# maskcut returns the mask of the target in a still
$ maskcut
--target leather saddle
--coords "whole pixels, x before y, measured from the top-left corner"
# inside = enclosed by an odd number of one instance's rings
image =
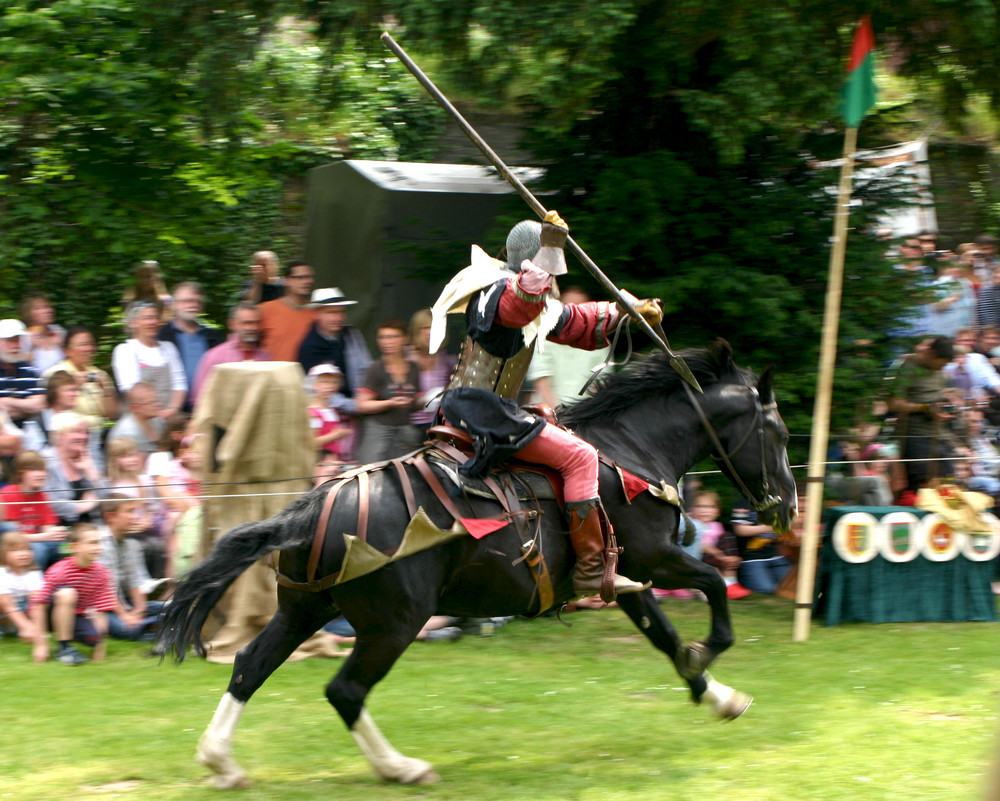
[[[517,460],[508,460],[504,467],[492,469],[489,479],[476,479],[460,474],[454,465],[460,465],[473,456],[473,441],[471,435],[462,429],[441,423],[428,429],[427,434],[428,455],[452,480],[462,492],[483,498],[500,500],[495,490],[497,479],[507,486],[507,495],[523,502],[535,500],[557,500],[562,507],[563,501],[563,479],[558,472],[546,466]],[[554,425],[559,425],[554,412],[548,404],[537,403],[522,407],[527,411],[537,415]]]

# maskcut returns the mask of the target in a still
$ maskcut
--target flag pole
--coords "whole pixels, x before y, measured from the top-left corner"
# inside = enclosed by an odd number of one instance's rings
[[[822,332],[819,368],[810,443],[807,485],[805,528],[800,553],[793,630],[793,641],[808,640],[812,615],[820,521],[822,509],[833,379],[837,347],[849,211],[857,137],[857,127],[847,127],[845,136],[831,253]]]

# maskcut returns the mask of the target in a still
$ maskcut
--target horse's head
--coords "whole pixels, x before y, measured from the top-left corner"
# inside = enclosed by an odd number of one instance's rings
[[[721,408],[712,416],[720,422],[716,427],[706,418],[707,428],[716,432],[717,441],[713,443],[713,456],[722,471],[737,487],[756,511],[759,522],[772,526],[780,534],[788,531],[797,512],[797,493],[787,454],[788,430],[778,410],[773,390],[774,369],[768,366],[753,386],[746,381],[717,385]],[[719,346],[720,356],[731,363],[731,352],[726,342]]]

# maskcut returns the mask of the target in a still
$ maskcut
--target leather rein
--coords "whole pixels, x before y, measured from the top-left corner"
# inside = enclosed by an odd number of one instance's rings
[[[778,408],[775,401],[762,406],[758,390],[748,385],[754,399],[755,407],[753,421],[737,445],[727,453],[716,432],[693,391],[686,382],[682,382],[690,400],[717,453],[712,454],[713,460],[722,465],[729,476],[747,499],[755,511],[760,512],[774,508],[782,502],[782,498],[770,493],[765,456],[763,419],[764,412]],[[762,488],[763,497],[759,498],[752,492],[743,480],[731,461],[749,440],[756,429],[759,441],[761,464]]]
[[[727,453],[688,381],[681,381],[688,396],[717,453],[712,454],[713,460],[721,464],[755,511],[762,512],[773,508],[782,502],[782,497],[770,494],[764,446],[763,413],[778,408],[775,401],[765,406],[761,404],[758,390],[747,385],[755,400],[755,416],[753,422],[734,449]],[[755,429],[758,435],[760,447],[763,498],[759,498],[750,490],[731,461],[748,441]],[[631,359],[633,351],[630,329],[627,324],[629,318],[623,317],[616,328],[607,359],[592,369],[592,374],[578,393],[584,396],[590,386],[606,367],[624,365]],[[617,363],[612,361],[618,340],[623,328],[629,345],[625,358]],[[661,325],[657,324],[654,328],[663,340],[668,341]]]

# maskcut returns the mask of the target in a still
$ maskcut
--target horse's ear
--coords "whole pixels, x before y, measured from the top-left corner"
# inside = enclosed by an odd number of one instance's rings
[[[723,372],[733,364],[733,357],[731,345],[725,338],[718,338],[713,341],[709,347],[714,354]]]
[[[757,387],[761,403],[766,405],[774,402],[773,388],[774,372],[775,372],[774,365],[770,365],[764,369],[759,378]]]

